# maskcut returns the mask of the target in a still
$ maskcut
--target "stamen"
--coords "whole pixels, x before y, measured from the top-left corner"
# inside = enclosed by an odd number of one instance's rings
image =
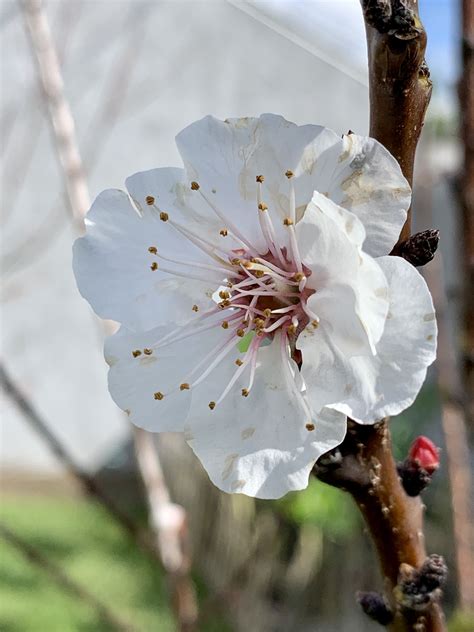
[[[157,271],[158,269],[162,272],[180,277],[185,278],[201,281],[205,283],[221,284],[222,279],[212,279],[208,277],[202,277],[194,274],[181,272],[167,268],[162,266],[158,266],[157,262],[153,262],[149,268],[153,271]]]
[[[320,319],[319,318],[307,305],[306,301],[305,300],[301,300],[301,306],[304,312],[313,320],[319,324]]]
[[[227,224],[229,229],[237,239],[247,246],[252,253],[256,254],[256,249],[245,237],[233,223],[229,222],[229,218],[226,217],[203,192],[199,188],[199,193],[206,202],[214,212],[223,222]]]
[[[225,345],[223,350],[215,357],[213,361],[206,369],[190,386],[191,389],[194,388],[204,380],[220,363],[230,352],[231,350],[235,349],[236,343],[237,342],[235,336],[232,336],[229,342]]]
[[[312,415],[306,400],[297,386],[292,369],[288,352],[288,340],[285,332],[281,331],[280,334],[280,348],[284,375],[286,383],[294,394],[305,415],[308,419],[312,419]]]
[[[232,377],[215,404],[221,403],[245,369],[249,362],[253,362],[254,356],[255,356],[261,341],[256,338],[254,338],[244,357],[243,361],[239,359],[235,362],[239,368],[234,373]],[[251,377],[251,385],[246,389],[242,389],[241,394],[246,397],[247,397],[250,391],[253,380]]]
[[[289,197],[290,209],[290,218],[294,224],[296,221],[296,206],[295,189],[293,181],[291,178],[293,177],[293,173],[291,171],[287,171],[285,175],[286,175],[290,181],[289,186],[290,184],[290,193]],[[290,173],[290,176],[287,174]]]
[[[161,254],[162,253],[155,252],[154,254],[158,256],[159,258],[169,262],[174,263],[181,265],[185,265],[190,266],[194,268],[200,268],[202,269],[216,271],[223,274],[227,275],[230,273],[228,272],[235,273],[232,267],[226,264],[221,267],[214,265],[191,261],[181,260],[171,258]]]
[[[225,261],[226,253],[214,244],[203,237],[196,234],[187,227],[182,226],[174,220],[168,220],[168,224],[170,225],[198,248],[204,252],[210,257],[222,265],[228,263]],[[215,254],[220,251],[222,256]]]
[[[282,317],[276,321],[270,326],[262,330],[266,333],[269,333],[273,331],[279,327],[285,322],[289,320],[290,320],[290,316],[287,315]]]
[[[260,226],[267,245],[271,253],[279,260],[282,265],[284,265],[284,260],[282,256],[281,250],[278,246],[275,232],[271,218],[268,212],[267,213],[268,207],[262,200],[262,189],[261,185],[263,181],[263,178],[259,180],[257,176],[257,201],[258,209],[262,212],[258,213]]]
[[[290,239],[290,245],[292,253],[292,257],[293,261],[296,266],[298,272],[302,272],[302,263],[297,242],[296,237],[295,229],[293,225],[293,220],[291,223],[286,225],[289,227]]]

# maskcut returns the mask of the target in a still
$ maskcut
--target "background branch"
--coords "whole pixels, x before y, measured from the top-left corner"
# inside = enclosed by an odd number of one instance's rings
[[[184,509],[171,503],[154,444],[144,430],[133,433],[138,463],[151,513],[151,525],[155,536],[151,549],[154,555],[160,559],[167,574],[172,603],[178,627],[181,632],[193,630],[197,615],[197,601],[194,585],[190,576],[190,564],[189,551],[184,551],[186,518]],[[80,229],[84,229],[84,217],[90,205],[90,198],[76,137],[73,115],[65,94],[57,53],[41,0],[22,0],[28,33],[37,64],[43,95],[48,108],[53,131],[53,138],[62,172],[72,214]],[[112,507],[113,512],[131,532],[132,528],[128,517],[118,514],[117,507]],[[80,475],[82,482],[90,486],[91,479],[75,465],[75,472]],[[108,103],[113,109],[109,114],[114,119],[119,113],[118,105]],[[101,498],[110,511],[110,501],[100,493]],[[136,59],[128,47],[126,53],[127,59]],[[113,326],[110,322],[106,327],[109,333],[113,333]],[[57,440],[54,444],[57,451],[59,446]]]

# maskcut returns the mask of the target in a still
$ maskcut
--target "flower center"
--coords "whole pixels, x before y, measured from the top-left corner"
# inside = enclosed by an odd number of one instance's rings
[[[155,207],[155,198],[148,195],[147,204],[157,210],[159,219],[166,222],[210,257],[210,263],[190,262],[163,256],[154,245],[147,249],[154,257],[180,267],[164,267],[154,260],[150,267],[152,271],[160,270],[174,275],[214,283],[218,287],[213,297],[217,306],[199,315],[189,323],[172,331],[152,346],[153,350],[217,327],[228,330],[228,336],[198,363],[176,388],[182,391],[196,387],[217,367],[228,354],[238,351],[244,355],[236,360],[237,369],[220,396],[209,404],[211,411],[222,401],[245,370],[249,369],[248,386],[240,390],[245,398],[252,390],[260,345],[269,343],[278,335],[281,352],[283,373],[302,406],[306,406],[300,390],[296,385],[294,367],[291,358],[296,356],[295,342],[299,332],[310,324],[317,329],[319,319],[308,306],[307,301],[314,291],[306,287],[310,271],[301,261],[294,225],[296,221],[295,194],[291,170],[284,173],[290,182],[289,213],[283,220],[284,238],[276,238],[283,233],[275,231],[268,207],[262,198],[263,175],[256,176],[257,188],[257,210],[260,227],[266,246],[263,253],[221,212],[196,182],[191,182],[191,190],[196,192],[226,225],[219,233],[225,238],[229,233],[242,246],[230,251],[220,248],[176,222],[165,212]],[[159,401],[167,395],[159,391],[153,395]],[[195,304],[192,311],[200,311]]]

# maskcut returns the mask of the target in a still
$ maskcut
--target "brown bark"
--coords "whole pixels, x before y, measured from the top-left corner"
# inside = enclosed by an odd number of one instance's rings
[[[377,552],[384,580],[386,596],[396,616],[388,628],[393,632],[442,632],[446,630],[443,614],[436,595],[422,608],[410,608],[400,593],[399,576],[404,564],[419,569],[426,558],[423,530],[423,506],[419,497],[410,498],[402,487],[392,453],[390,433],[386,419],[373,426],[364,427],[351,423],[347,437],[339,449],[343,458],[337,466],[324,461],[317,464],[315,473],[321,480],[347,490],[352,494],[366,522]],[[362,0],[368,42],[370,101],[370,135],[383,143],[397,159],[407,180],[412,184],[415,153],[431,92],[429,72],[424,60],[426,36],[419,18],[416,0]],[[410,213],[393,253],[411,234]]]

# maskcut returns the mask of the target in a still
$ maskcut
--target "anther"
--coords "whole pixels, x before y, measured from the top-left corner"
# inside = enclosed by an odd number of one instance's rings
[[[265,322],[262,318],[255,318],[254,320],[255,326],[259,328],[264,326]]]
[[[148,250],[151,254],[155,254],[156,256],[157,252],[157,248],[154,246],[150,246],[148,249]]]
[[[230,293],[226,291],[221,290],[219,293],[219,297],[222,299],[226,299],[230,298]]]
[[[256,278],[260,278],[264,276],[265,272],[262,270],[256,270],[254,271],[254,275]]]
[[[229,324],[228,321],[223,321],[221,324],[221,326],[223,329],[227,329],[229,328]]]
[[[154,271],[158,270],[158,264],[155,262],[154,262],[150,265],[150,269],[153,271]]]
[[[220,309],[228,308],[231,303],[232,302],[228,299],[226,299],[217,304]]]
[[[237,336],[242,337],[245,335],[245,330],[241,328],[239,328],[236,332]]]
[[[287,330],[290,335],[292,335],[296,334],[297,328],[294,324],[291,324],[288,328]]]
[[[144,348],[143,352],[144,354],[150,356],[148,355],[152,355],[153,351],[153,350],[148,348]]]
[[[194,190],[199,190],[200,186],[196,181],[192,181],[191,184],[191,189]]]
[[[214,409],[216,405],[216,402],[212,401],[210,401],[208,405],[211,410],[215,410]]]
[[[198,305],[194,304],[192,307],[192,311],[197,312],[199,311],[199,309]]]
[[[256,178],[256,182],[259,183],[263,183],[264,181],[264,176],[262,175],[257,175]]]
[[[154,395],[154,399],[157,400],[163,400],[164,396],[162,392],[155,392]]]
[[[159,214],[160,220],[161,220],[165,222],[168,221],[169,217],[168,213],[164,212],[160,212],[160,216]]]
[[[155,201],[155,198],[153,196],[149,195],[147,196],[146,196],[145,200],[148,206],[149,205],[153,205]]]
[[[241,259],[239,258],[232,258],[230,261],[231,264],[234,265],[240,265],[241,261]]]
[[[238,359],[235,362],[235,364],[238,366],[242,366],[243,362],[242,360]]]
[[[305,426],[308,431],[314,431],[315,427],[316,426],[312,423],[307,423]]]
[[[263,212],[264,211],[268,210],[268,206],[264,203],[263,202],[258,204],[258,209]]]
[[[180,388],[181,391],[188,390],[189,390],[190,386],[189,383],[182,383],[179,388]]]
[[[138,357],[143,353],[139,350],[134,350],[133,352],[132,350],[132,355],[134,358]]]
[[[294,281],[299,282],[304,278],[305,278],[305,276],[302,272],[298,272],[294,274],[293,279]]]
[[[289,179],[291,179],[294,175],[294,174],[291,170],[287,170],[285,173],[285,176]]]
[[[249,393],[249,390],[247,388],[243,388],[241,391],[242,396],[247,397],[248,397]]]
[[[272,314],[272,312],[270,308],[266,308],[263,312],[266,318],[270,318]]]
[[[224,237],[228,235],[228,233],[227,229],[223,229],[221,230],[220,231],[220,235]]]
[[[290,226],[294,223],[292,219],[287,217],[283,220],[283,224],[286,226]]]
[[[314,319],[311,323],[311,325],[314,327],[312,328],[317,328],[319,326],[319,322],[315,320]]]

